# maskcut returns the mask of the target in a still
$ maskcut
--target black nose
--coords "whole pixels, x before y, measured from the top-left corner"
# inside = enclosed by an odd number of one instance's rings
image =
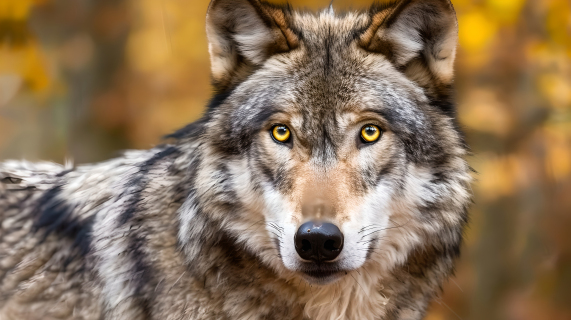
[[[318,263],[333,260],[342,252],[344,237],[338,227],[333,224],[310,221],[311,222],[304,223],[298,230],[294,238],[295,246],[296,250],[300,257],[306,260],[311,260]]]

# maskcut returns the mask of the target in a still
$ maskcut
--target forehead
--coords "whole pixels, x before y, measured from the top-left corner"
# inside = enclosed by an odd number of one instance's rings
[[[367,26],[368,17],[364,14],[352,13],[337,16],[331,11],[325,11],[320,14],[297,13],[294,17],[295,26],[301,36],[301,49],[269,60],[269,73],[276,72],[282,76],[279,92],[283,92],[298,105],[303,107],[305,112],[342,111],[354,111],[360,108],[388,107],[400,101],[422,99],[423,92],[391,64],[383,55],[367,52],[359,47],[357,43],[358,37]],[[395,96],[400,97],[397,102]]]
[[[366,14],[362,13],[355,13],[351,12],[338,15],[331,10],[326,10],[316,15],[309,13],[305,13],[295,12],[293,16],[293,26],[299,34],[300,33],[305,44],[320,44],[326,39],[335,39],[337,44],[342,40],[352,40],[364,30],[366,29],[368,22],[368,18]]]

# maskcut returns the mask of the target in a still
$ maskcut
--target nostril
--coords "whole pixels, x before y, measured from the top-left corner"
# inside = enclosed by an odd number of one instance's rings
[[[333,240],[326,240],[324,244],[324,248],[329,251],[334,251],[339,250],[339,246],[335,246],[335,241]]]
[[[301,249],[303,252],[307,252],[311,250],[311,244],[308,240],[304,239],[303,238],[302,243]]]

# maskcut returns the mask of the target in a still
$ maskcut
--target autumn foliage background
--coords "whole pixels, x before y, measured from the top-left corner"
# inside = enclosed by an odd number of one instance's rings
[[[507,319],[512,320],[571,319],[571,2],[567,0],[453,0],[459,18],[460,38],[456,77],[459,118],[474,152],[469,161],[477,172],[474,186],[475,202],[471,210],[472,219],[455,278],[446,283],[442,298],[433,303],[428,319]],[[127,148],[147,148],[160,142],[160,137],[198,118],[211,94],[209,82],[209,62],[204,27],[207,0],[0,0],[0,159],[17,158],[82,163],[98,161],[117,155],[119,150]],[[371,0],[334,0],[336,10],[366,8]],[[290,0],[291,5],[315,10],[327,6],[331,0]]]

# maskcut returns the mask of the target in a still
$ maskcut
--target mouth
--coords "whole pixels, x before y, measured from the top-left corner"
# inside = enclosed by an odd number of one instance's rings
[[[323,266],[313,265],[315,266],[308,266],[302,269],[301,272],[305,280],[311,283],[323,285],[332,283],[340,279],[344,275],[348,273],[346,271],[335,268],[330,268]]]

